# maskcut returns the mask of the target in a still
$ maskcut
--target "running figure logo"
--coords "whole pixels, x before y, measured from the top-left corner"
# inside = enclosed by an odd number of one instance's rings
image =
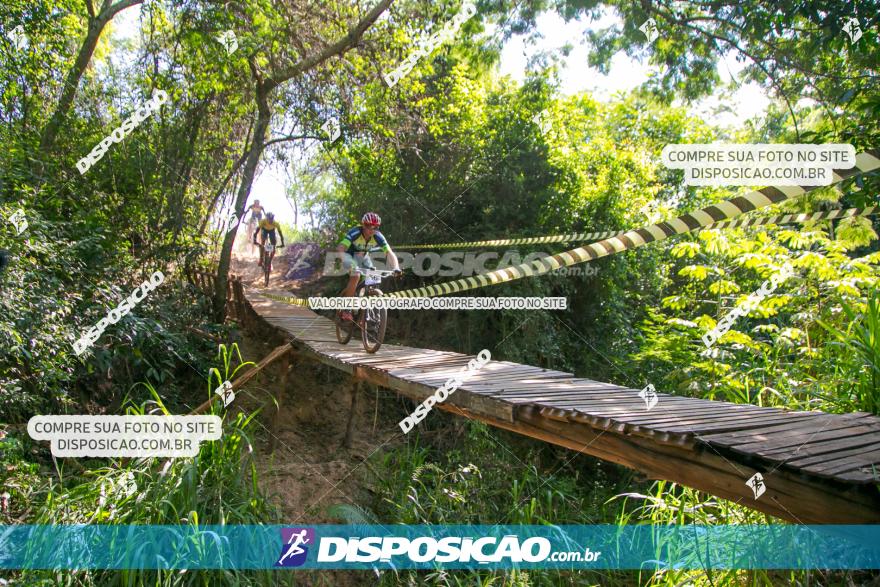
[[[22,209],[19,209],[9,217],[8,220],[14,226],[16,231],[16,235],[20,235],[27,229],[29,225],[24,212]]]
[[[19,51],[23,51],[28,45],[28,39],[24,32],[23,25],[18,25],[7,34],[7,36],[14,48]]]
[[[658,397],[655,390],[654,386],[651,384],[649,384],[639,392],[638,396],[646,402],[646,408],[649,412],[658,402]]]
[[[237,39],[234,31],[228,30],[221,33],[216,36],[218,42],[224,46],[228,55],[234,53],[238,47]]]
[[[645,23],[638,27],[643,33],[646,37],[649,43],[651,43],[657,38],[658,34],[657,29],[656,22],[653,18],[649,18]]]
[[[757,499],[765,492],[766,488],[764,483],[763,476],[759,473],[755,473],[745,484],[751,488],[752,488],[754,494],[754,498]]]
[[[855,18],[851,17],[842,27],[843,31],[848,35],[850,39],[853,44],[857,42],[863,35],[860,25],[859,21]]]
[[[329,141],[331,144],[336,141],[339,137],[341,133],[340,125],[339,121],[335,118],[330,118],[323,124],[322,124],[321,128],[328,137]]]
[[[290,528],[281,528],[282,543],[281,556],[275,564],[276,567],[298,567],[303,565],[308,557],[309,545],[313,544],[315,539],[315,532],[314,528],[294,527]]]

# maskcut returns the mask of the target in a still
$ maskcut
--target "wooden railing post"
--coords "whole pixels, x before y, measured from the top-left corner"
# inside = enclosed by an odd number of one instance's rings
[[[270,354],[265,357],[255,366],[230,383],[234,392],[242,387],[268,365],[276,360],[285,356],[293,350],[289,342],[275,348]],[[189,415],[196,415],[201,414],[209,410],[212,403],[221,397],[214,393],[210,398],[194,409]]]
[[[247,329],[248,324],[248,320],[242,282],[240,277],[236,277],[233,283],[233,289],[236,306],[236,312],[240,325]]]

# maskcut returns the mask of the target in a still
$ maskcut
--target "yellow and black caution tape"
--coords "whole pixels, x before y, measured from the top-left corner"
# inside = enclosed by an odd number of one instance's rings
[[[855,208],[803,214],[789,214],[731,220],[729,219],[762,207],[798,197],[819,187],[788,186],[784,187],[767,187],[670,220],[627,232],[597,233],[580,233],[585,234],[611,234],[606,239],[549,257],[467,278],[426,287],[384,294],[391,297],[430,297],[460,292],[550,272],[560,268],[590,261],[597,258],[631,249],[675,235],[699,229],[774,224],[786,224],[880,214],[880,207]],[[880,168],[880,151],[868,151],[857,156],[856,165],[852,170],[834,170],[833,184],[852,176]],[[449,248],[455,246],[487,246],[491,243],[514,244],[530,244],[540,242],[563,242],[576,235],[557,235],[557,236],[433,245],[419,245],[419,247]],[[293,305],[308,307],[307,299],[263,293],[263,297]]]
[[[523,245],[549,243],[589,241],[598,240],[620,235],[625,231],[602,231],[604,232],[576,233],[538,237],[477,241],[452,243],[405,245],[396,245],[394,250],[436,249],[459,248],[490,247],[513,245]]]
[[[274,294],[264,293],[261,292],[260,295],[264,297],[272,300],[281,302],[286,303],[290,305],[302,306],[308,308],[309,306],[307,299],[300,298],[289,296],[282,296]]]
[[[704,228],[728,228],[741,226],[800,223],[823,220],[829,220],[859,216],[867,216],[880,213],[880,207],[873,206],[865,208],[854,208],[813,213],[795,214],[790,214],[729,220],[711,224]]]
[[[763,188],[669,220],[634,230],[551,256],[538,259],[532,262],[493,271],[484,274],[426,287],[387,293],[388,297],[429,297],[452,294],[542,274],[561,268],[591,261],[598,258],[639,247],[649,243],[664,240],[674,235],[694,231],[769,205],[778,203],[798,197],[819,187],[784,186]],[[880,169],[880,151],[869,151],[857,155],[854,168],[833,171],[833,184],[857,174]]]
[[[522,238],[434,244],[402,245],[394,246],[395,250],[436,249],[490,247],[496,247],[512,245],[524,245],[548,243],[592,241],[605,239],[622,235],[626,231],[605,231],[603,232],[579,233]],[[858,216],[866,216],[878,213],[878,206],[859,209],[855,208],[808,214],[790,214],[734,220],[729,220],[713,223],[703,228],[726,228],[740,226],[775,224],[786,224]]]

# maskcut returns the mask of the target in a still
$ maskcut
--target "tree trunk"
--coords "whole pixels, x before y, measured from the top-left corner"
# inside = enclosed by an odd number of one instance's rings
[[[40,143],[40,152],[45,155],[50,151],[54,144],[59,130],[72,105],[82,76],[89,63],[101,34],[107,22],[99,18],[89,18],[88,32],[81,46],[75,62],[68,73],[62,91],[60,98],[50,120],[42,132]]]
[[[252,138],[243,170],[241,183],[238,190],[234,209],[239,218],[243,216],[245,207],[262,153],[271,117],[271,112],[268,105],[268,95],[262,84],[258,82],[256,99],[258,107],[258,115]],[[215,293],[213,303],[214,322],[223,323],[225,316],[227,278],[231,262],[232,250],[236,233],[228,230],[225,234],[218,266],[218,277],[215,284]],[[252,235],[246,235],[249,240]]]
[[[308,56],[274,76],[263,79],[254,62],[250,62],[251,70],[256,82],[256,100],[258,108],[258,116],[253,138],[250,146],[235,204],[236,214],[241,217],[252,186],[256,170],[266,143],[266,136],[271,117],[268,99],[272,91],[285,81],[309,71],[333,57],[341,55],[357,45],[364,33],[390,5],[393,0],[381,0],[378,4],[342,38],[315,54]],[[225,317],[226,297],[226,286],[235,236],[235,232],[229,231],[225,235],[218,267],[218,277],[215,284],[215,293],[213,303],[213,314],[216,322],[222,323]],[[121,0],[124,2],[137,0]]]
[[[95,14],[91,1],[87,0],[86,5],[89,11],[87,35],[82,44],[76,59],[66,78],[59,101],[49,121],[41,134],[39,150],[41,154],[47,155],[54,145],[58,133],[73,103],[81,78],[89,64],[100,36],[106,24],[112,20],[117,13],[137,4],[141,4],[144,0],[121,0],[115,4],[105,2],[102,10],[99,14]]]

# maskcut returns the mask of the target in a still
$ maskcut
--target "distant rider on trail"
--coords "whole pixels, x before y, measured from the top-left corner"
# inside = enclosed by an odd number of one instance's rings
[[[382,233],[377,230],[381,223],[380,217],[372,212],[367,212],[362,218],[360,227],[354,227],[348,231],[337,246],[337,252],[343,253],[343,266],[349,270],[349,281],[341,296],[350,297],[354,294],[361,275],[355,270],[359,267],[363,269],[374,269],[372,262],[366,253],[373,248],[379,247],[386,255],[386,261],[398,276],[401,272],[398,260]],[[346,310],[340,313],[340,317],[344,320],[353,320],[352,313]]]
[[[260,221],[264,212],[264,208],[260,204],[260,200],[254,200],[253,204],[246,210],[245,215],[249,212],[251,213],[251,217],[249,221]]]
[[[260,200],[256,199],[252,204],[245,212],[242,222],[243,223],[247,222],[247,228],[248,232],[251,232],[262,218],[265,210],[260,204]],[[246,219],[248,212],[250,212],[250,218]]]
[[[273,246],[276,245],[276,239],[275,232],[277,231],[281,238],[281,247],[285,246],[283,234],[281,230],[280,224],[275,222],[274,213],[270,212],[266,214],[266,218],[260,221],[258,226],[253,235],[253,244],[257,244],[257,234],[261,232],[261,238],[260,247],[265,246],[267,237]],[[258,265],[262,267],[263,256],[261,252],[260,260]]]

